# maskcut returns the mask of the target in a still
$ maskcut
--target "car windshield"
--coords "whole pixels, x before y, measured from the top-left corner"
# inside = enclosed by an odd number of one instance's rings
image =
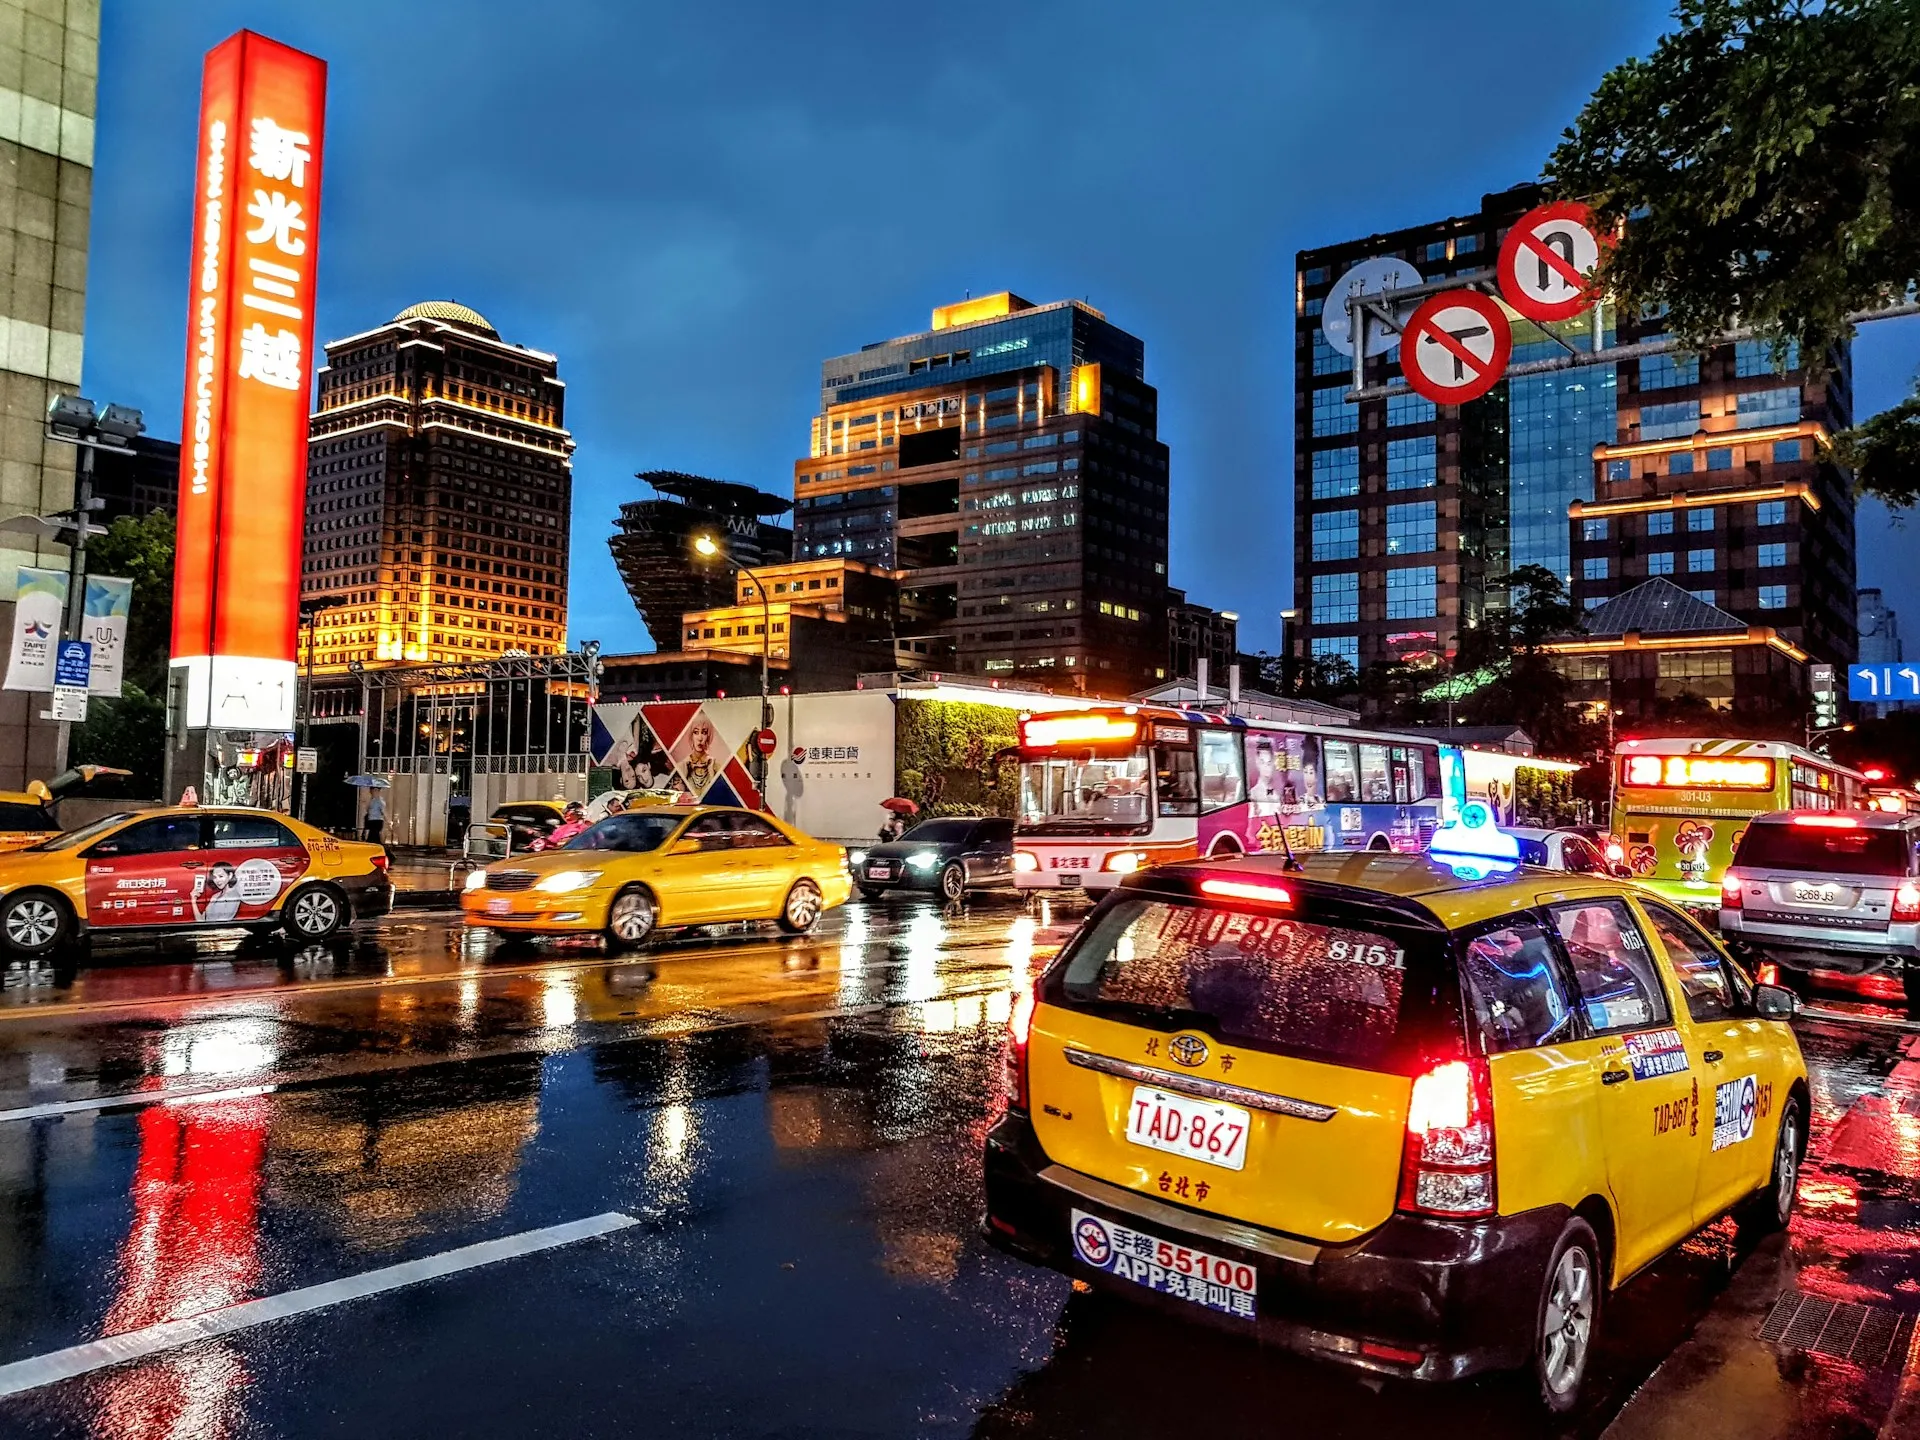
[[[646,852],[658,849],[681,824],[683,816],[676,814],[621,813],[601,820],[567,841],[562,848],[569,850],[597,850],[631,852]]]
[[[1146,751],[1142,749],[1117,757],[1058,757],[1024,762],[1021,767],[1021,828],[1029,833],[1126,832],[1148,823],[1149,784]]]
[[[902,836],[902,843],[925,843],[930,844],[961,843],[969,838],[975,822],[970,819],[936,819],[922,822],[914,826]]]
[[[1750,824],[1734,856],[1734,865],[1747,868],[1792,870],[1818,874],[1904,876],[1910,872],[1910,841],[1905,830],[1773,823]]]
[[[1311,923],[1285,916],[1143,899],[1119,904],[1101,914],[1048,985],[1047,1001],[1149,1023],[1200,1026],[1228,1043],[1365,1068],[1390,1068],[1390,1057],[1406,1048],[1402,1009],[1409,960],[1402,939],[1372,930]],[[1423,936],[1414,942],[1424,952],[1432,947]]]
[[[36,850],[61,850],[74,848],[87,843],[131,818],[130,813],[122,812],[102,818],[80,828],[54,836],[26,848]]]

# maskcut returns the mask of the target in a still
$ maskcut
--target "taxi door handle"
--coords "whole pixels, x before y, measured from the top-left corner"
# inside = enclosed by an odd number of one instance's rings
[[[185,860],[180,862],[181,869],[189,869],[202,868],[204,862],[196,860]]]
[[[1724,1058],[1724,1052],[1720,1050],[1710,1049],[1703,1051],[1702,1058],[1707,1064],[1719,1064]]]
[[[1624,1069],[1604,1070],[1600,1078],[1602,1083],[1609,1086],[1623,1082],[1630,1078],[1630,1072]]]

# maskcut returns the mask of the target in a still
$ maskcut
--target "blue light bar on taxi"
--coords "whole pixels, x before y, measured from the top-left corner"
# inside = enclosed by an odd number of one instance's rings
[[[1461,805],[1458,819],[1436,829],[1429,844],[1429,855],[1448,861],[1455,859],[1517,863],[1520,857],[1518,840],[1496,825],[1491,808],[1479,800],[1469,800]]]

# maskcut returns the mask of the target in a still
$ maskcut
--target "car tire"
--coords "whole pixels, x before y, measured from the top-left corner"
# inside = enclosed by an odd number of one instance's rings
[[[862,885],[857,888],[863,899],[870,902],[877,901],[886,893],[882,888]]]
[[[321,941],[335,934],[350,922],[351,911],[344,895],[330,885],[316,884],[301,887],[288,896],[281,908],[281,926],[290,938],[303,943]]]
[[[1784,1230],[1789,1223],[1797,1189],[1801,1161],[1805,1151],[1806,1133],[1800,1098],[1792,1095],[1782,1109],[1772,1164],[1766,1186],[1749,1197],[1736,1209],[1736,1223],[1742,1237],[1758,1237]]]
[[[0,944],[8,955],[22,959],[41,959],[59,950],[74,929],[71,913],[61,897],[45,890],[22,890],[0,902]]]
[[[1598,1330],[1604,1285],[1601,1250],[1592,1228],[1577,1215],[1564,1226],[1545,1268],[1536,1315],[1531,1368],[1539,1401],[1550,1414],[1567,1414],[1577,1405]]]
[[[942,870],[938,878],[938,889],[941,896],[947,903],[958,903],[964,897],[967,887],[967,877],[964,864],[956,860],[948,863]]]
[[[630,885],[619,892],[610,904],[605,932],[607,947],[612,950],[639,948],[652,936],[658,926],[658,906],[655,897],[644,886]]]
[[[811,880],[801,879],[794,883],[784,900],[778,920],[779,927],[788,934],[804,935],[812,930],[824,908],[824,902],[820,890]]]

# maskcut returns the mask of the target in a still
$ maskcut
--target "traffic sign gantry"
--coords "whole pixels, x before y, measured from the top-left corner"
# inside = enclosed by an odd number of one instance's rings
[[[1512,225],[1500,251],[1497,274],[1502,296],[1522,317],[1541,322],[1571,319],[1595,301],[1590,285],[1603,253],[1600,233],[1590,208],[1576,200],[1538,206]]]
[[[1326,298],[1322,314],[1322,332],[1329,347],[1351,357],[1354,347],[1347,301],[1350,295],[1369,295],[1395,289],[1415,287],[1422,283],[1422,275],[1413,265],[1394,256],[1363,259],[1341,275]],[[1369,325],[1366,345],[1368,357],[1383,354],[1400,342],[1400,337],[1385,326]]]
[[[1419,306],[1405,327],[1401,355],[1402,368],[1411,389],[1437,404],[1459,405],[1485,394],[1500,380],[1512,352],[1511,327],[1497,300],[1478,292],[1458,289],[1434,295]]]

